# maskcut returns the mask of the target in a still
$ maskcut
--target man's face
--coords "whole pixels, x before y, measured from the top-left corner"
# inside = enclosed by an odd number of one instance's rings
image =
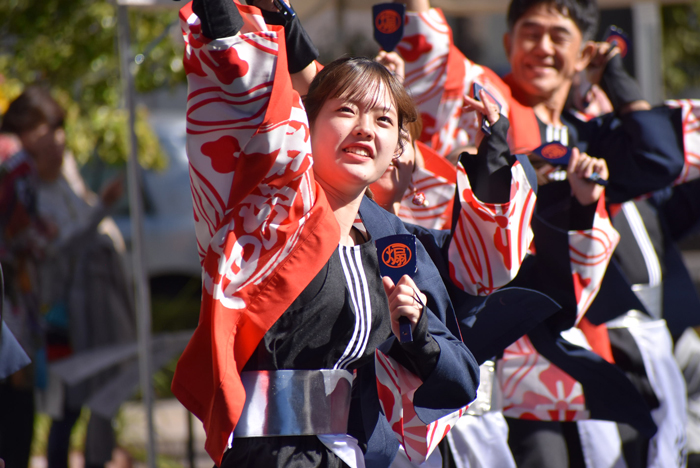
[[[575,74],[587,66],[589,59],[587,51],[583,46],[583,40],[581,32],[571,18],[559,12],[553,4],[540,3],[530,8],[504,37],[504,44],[512,69],[512,75],[521,90],[534,97],[546,99],[563,87],[568,91]]]

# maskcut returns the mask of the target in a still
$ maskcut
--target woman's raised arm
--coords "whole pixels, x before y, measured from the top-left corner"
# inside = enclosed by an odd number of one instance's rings
[[[297,93],[293,91],[287,69],[283,35],[281,26],[266,26],[257,8],[216,0],[186,5],[180,13],[186,46],[184,62],[187,71],[189,88],[187,111],[187,151],[190,163],[191,184],[200,257],[204,259],[215,233],[224,229],[237,235],[274,235],[270,222],[276,225],[294,221],[309,210],[315,198],[315,188],[312,180],[309,135],[306,116]],[[225,12],[234,18],[222,20],[217,5]],[[211,35],[233,34],[225,37],[207,38],[205,32]],[[210,247],[220,248],[224,239],[220,237],[218,243]],[[207,20],[212,17],[217,18],[213,23]]]

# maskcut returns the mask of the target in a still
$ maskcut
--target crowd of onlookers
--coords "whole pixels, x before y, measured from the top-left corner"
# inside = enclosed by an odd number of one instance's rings
[[[71,432],[89,395],[100,385],[100,376],[68,388],[49,370],[49,365],[57,360],[104,345],[132,341],[134,337],[134,321],[131,302],[119,255],[110,236],[117,232],[102,223],[111,207],[123,194],[123,181],[120,177],[106,184],[98,195],[88,190],[81,178],[75,161],[65,147],[64,111],[47,89],[30,85],[9,106],[3,116],[0,131],[0,256],[4,277],[4,307],[2,318],[32,362],[0,381],[0,454],[9,468],[28,466],[36,411],[48,413],[52,419],[47,444],[47,458],[50,467],[67,466]],[[112,458],[114,435],[111,422],[93,414],[89,421],[85,448],[86,466],[102,466]]]

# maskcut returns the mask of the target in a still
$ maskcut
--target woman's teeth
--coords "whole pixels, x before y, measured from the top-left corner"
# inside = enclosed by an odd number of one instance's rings
[[[369,157],[370,155],[369,151],[367,149],[358,147],[349,147],[351,148],[347,148],[343,151],[347,152],[357,154],[357,155]]]

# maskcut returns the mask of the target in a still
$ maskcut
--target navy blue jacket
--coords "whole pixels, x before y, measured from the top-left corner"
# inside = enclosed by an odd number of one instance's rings
[[[412,278],[420,290],[427,296],[428,320],[428,331],[440,347],[440,356],[436,366],[414,395],[414,405],[417,414],[422,421],[429,423],[449,414],[466,405],[476,398],[476,390],[479,384],[479,370],[477,362],[459,338],[459,329],[450,300],[439,273],[421,243],[416,242],[417,272]],[[357,381],[361,389],[362,422],[365,434],[358,434],[360,444],[366,444],[365,461],[368,468],[388,467],[398,451],[399,443],[388,423],[381,413],[377,392],[376,377],[373,371],[358,372]],[[360,215],[367,230],[373,240],[389,235],[409,233],[400,219],[384,210],[365,196],[360,208]],[[379,348],[386,354],[397,338],[393,337]],[[372,366],[366,366],[362,369],[373,369]]]

